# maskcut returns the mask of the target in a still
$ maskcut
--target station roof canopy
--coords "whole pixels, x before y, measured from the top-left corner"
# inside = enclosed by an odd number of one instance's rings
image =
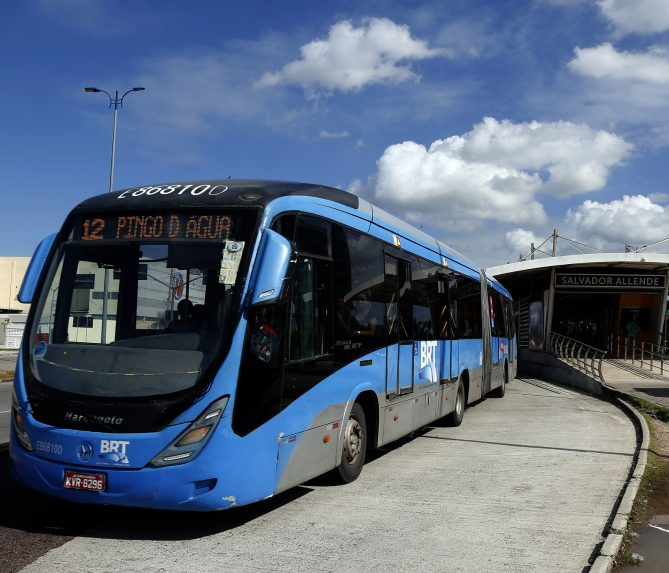
[[[602,253],[547,257],[531,260],[527,260],[490,267],[486,268],[486,273],[500,281],[508,287],[510,283],[528,282],[545,275],[554,268],[558,271],[577,271],[581,268],[586,269],[601,268],[603,272],[607,270],[613,271],[622,269],[647,273],[651,274],[664,273],[669,269],[669,254],[647,253],[632,252],[634,253]]]

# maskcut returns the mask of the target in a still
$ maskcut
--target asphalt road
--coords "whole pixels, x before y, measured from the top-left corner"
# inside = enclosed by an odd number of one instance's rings
[[[488,399],[468,409],[462,427],[449,428],[437,424],[372,455],[358,481],[346,486],[330,486],[322,478],[255,505],[213,514],[191,514],[85,506],[69,506],[22,490],[6,481],[6,457],[0,463],[0,570],[15,571],[28,562],[23,573],[113,571],[135,572],[297,571],[528,571],[582,571],[598,544],[630,468],[636,444],[635,428],[624,413],[611,404],[545,382],[516,380],[509,385],[505,399]]]
[[[11,405],[11,383],[5,382],[0,382],[0,444],[4,444],[8,441],[9,437],[10,409]],[[3,351],[0,354],[0,372],[7,371],[11,371],[15,370],[18,353]]]
[[[14,351],[0,351],[0,371],[11,371],[15,370],[17,359],[18,353]]]
[[[0,444],[7,442],[9,437],[9,428],[10,416],[11,398],[12,384],[8,382],[0,382]]]

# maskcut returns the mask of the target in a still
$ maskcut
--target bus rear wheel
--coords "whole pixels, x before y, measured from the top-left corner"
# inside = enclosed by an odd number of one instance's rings
[[[457,427],[457,426],[461,425],[464,415],[465,407],[465,392],[464,385],[461,379],[460,379],[457,386],[454,410],[446,418],[447,423],[451,426]]]
[[[492,394],[494,397],[501,398],[505,397],[506,386],[508,379],[508,369],[506,365],[505,365],[503,378],[502,385],[494,390]]]
[[[340,480],[344,483],[350,483],[357,479],[362,470],[366,454],[367,446],[367,436],[366,421],[364,411],[362,407],[359,403],[355,403],[352,408],[351,412],[344,428],[342,457],[338,470]]]

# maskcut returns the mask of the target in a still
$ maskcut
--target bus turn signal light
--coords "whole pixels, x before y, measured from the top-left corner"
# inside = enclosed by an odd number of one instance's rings
[[[180,439],[175,445],[178,447],[189,445],[196,443],[202,440],[209,432],[211,426],[204,426],[191,430]]]
[[[33,451],[33,446],[25,426],[22,412],[15,394],[16,393],[12,392],[11,399],[11,407],[13,422],[13,426],[17,440],[23,447],[29,451]]]

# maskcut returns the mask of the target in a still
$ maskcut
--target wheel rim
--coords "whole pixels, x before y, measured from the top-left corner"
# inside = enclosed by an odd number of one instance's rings
[[[463,390],[461,386],[460,386],[457,393],[456,400],[456,412],[459,417],[462,414],[463,408]]]
[[[346,428],[344,439],[344,455],[347,463],[354,464],[360,456],[363,439],[363,429],[359,422],[354,418],[349,418]]]

